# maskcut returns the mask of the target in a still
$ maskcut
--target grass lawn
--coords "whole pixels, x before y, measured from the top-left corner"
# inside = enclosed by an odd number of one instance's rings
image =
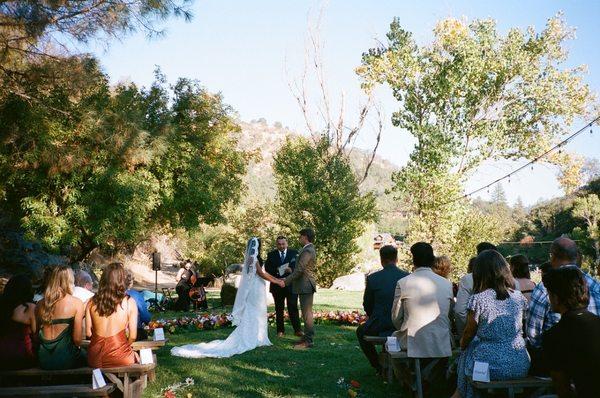
[[[177,396],[185,397],[189,391],[193,397],[347,397],[348,393],[337,386],[338,379],[343,377],[347,380],[358,380],[361,384],[362,397],[401,397],[398,385],[389,386],[376,376],[368,364],[357,344],[354,327],[344,327],[329,325],[316,325],[315,347],[307,351],[294,351],[291,346],[296,339],[291,333],[291,326],[287,323],[288,336],[277,339],[274,327],[270,327],[269,333],[273,346],[260,348],[228,359],[189,359],[172,357],[169,351],[172,346],[226,338],[232,329],[192,332],[170,335],[168,345],[157,352],[158,359],[157,378],[145,391],[144,396],[149,397],[160,396],[161,389],[190,377],[194,379],[196,385],[177,392]],[[315,310],[346,310],[362,308],[362,293],[344,292],[321,289],[315,295]],[[218,303],[217,293],[211,293],[208,298],[211,305]],[[175,313],[157,314],[156,318],[175,316]],[[214,310],[219,313],[222,308]]]

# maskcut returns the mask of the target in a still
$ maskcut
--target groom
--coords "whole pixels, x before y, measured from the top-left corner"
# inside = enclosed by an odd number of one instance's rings
[[[278,337],[282,337],[285,331],[284,322],[284,315],[285,303],[287,300],[287,306],[290,319],[292,325],[296,336],[302,336],[303,334],[301,330],[298,307],[298,295],[292,293],[291,288],[287,287],[283,287],[274,283],[270,283],[270,291],[273,296],[275,305],[277,332]],[[265,265],[265,270],[271,275],[277,278],[290,274],[295,267],[297,252],[298,251],[288,248],[287,237],[279,235],[276,240],[276,249],[268,253]],[[291,268],[280,274],[279,269],[287,264]]]
[[[304,246],[299,253],[295,268],[291,274],[285,278],[285,286],[292,286],[292,294],[299,294],[301,311],[304,323],[304,335],[299,342],[294,345],[294,349],[307,349],[313,346],[314,329],[312,308],[313,306],[313,297],[316,290],[316,282],[314,277],[314,273],[316,265],[316,252],[313,244],[314,236],[314,231],[308,227],[300,231],[300,244]]]

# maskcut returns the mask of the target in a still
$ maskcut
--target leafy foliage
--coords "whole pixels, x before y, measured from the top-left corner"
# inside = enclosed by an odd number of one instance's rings
[[[467,204],[459,199],[465,179],[486,160],[533,158],[548,149],[565,131],[575,118],[586,115],[592,105],[593,99],[588,86],[582,81],[583,67],[560,68],[567,58],[565,41],[573,37],[573,33],[559,16],[549,19],[544,31],[510,29],[505,36],[498,34],[494,20],[476,20],[469,24],[452,18],[440,21],[434,29],[434,41],[429,45],[419,47],[409,31],[402,29],[399,19],[394,19],[387,35],[388,43],[363,54],[362,65],[356,70],[363,80],[363,88],[368,91],[381,84],[388,84],[400,106],[391,119],[393,124],[406,130],[416,138],[416,145],[406,166],[394,175],[395,193],[410,204],[409,241],[425,240],[434,243],[441,252],[455,249],[461,232],[467,228]],[[571,187],[573,179],[570,172],[564,175],[565,184]]]
[[[318,254],[317,278],[320,285],[329,286],[335,278],[350,271],[354,265],[354,256],[358,250],[356,240],[364,231],[365,223],[376,219],[374,195],[370,193],[360,194],[357,178],[346,154],[331,149],[330,141],[324,136],[314,142],[304,138],[288,139],[274,158],[274,169],[278,192],[278,209],[279,223],[290,236],[295,236],[302,227],[311,227],[315,229]]]
[[[35,81],[27,81],[26,93],[42,101],[29,101],[22,95],[8,95],[0,103],[1,138],[4,144],[0,150],[0,174],[2,178],[2,209],[17,218],[30,237],[39,239],[51,250],[69,255],[73,259],[82,259],[94,248],[99,246],[113,250],[136,244],[152,230],[183,227],[193,229],[204,223],[216,223],[223,220],[222,209],[239,198],[247,158],[245,154],[236,150],[238,127],[232,118],[230,108],[222,103],[220,96],[209,93],[193,81],[181,79],[171,88],[166,86],[164,77],[158,73],[156,82],[147,90],[128,83],[111,88],[94,59],[72,58],[72,81],[59,80],[49,89],[43,81],[39,87]]]
[[[596,274],[600,274],[600,199],[598,195],[594,194],[590,194],[576,199],[572,211],[574,216],[584,220],[586,224],[586,230],[588,238],[590,239],[594,249],[595,259],[594,263],[596,268]]]

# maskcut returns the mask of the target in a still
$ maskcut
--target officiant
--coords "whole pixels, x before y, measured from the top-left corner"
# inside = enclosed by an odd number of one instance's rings
[[[296,336],[303,336],[300,324],[298,305],[298,295],[292,293],[291,287],[281,287],[272,283],[270,285],[270,291],[274,299],[276,314],[276,324],[278,337],[282,337],[285,333],[284,320],[284,310],[287,301],[287,308],[290,320]],[[288,248],[288,242],[286,236],[278,236],[276,240],[276,249],[268,253],[265,265],[266,272],[277,278],[281,278],[290,274],[295,267],[297,252],[298,251]]]

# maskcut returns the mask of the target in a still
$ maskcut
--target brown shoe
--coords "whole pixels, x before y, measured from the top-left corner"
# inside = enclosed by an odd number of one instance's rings
[[[309,343],[305,341],[304,342],[298,343],[293,346],[294,350],[306,350],[313,347],[313,343]]]
[[[301,331],[297,331],[293,334],[298,337],[303,337],[304,335],[305,334]]]
[[[282,338],[280,337],[284,337],[284,332],[278,332],[277,335],[277,337]]]

